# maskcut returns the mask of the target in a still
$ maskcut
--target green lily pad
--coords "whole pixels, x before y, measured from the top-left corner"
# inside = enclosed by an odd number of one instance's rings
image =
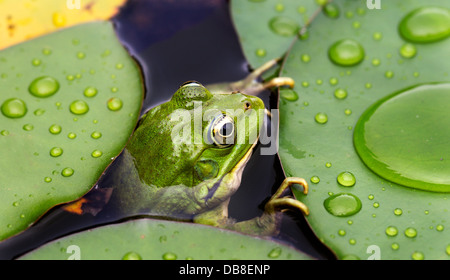
[[[448,102],[449,64],[444,62],[450,51],[448,15],[449,3],[444,0],[422,1],[414,0],[382,1],[382,8],[369,10],[364,1],[341,0],[332,3],[340,16],[332,17],[324,11],[311,23],[308,40],[298,40],[292,47],[280,75],[294,78],[296,85],[294,90],[280,89],[280,144],[279,155],[286,175],[307,178],[310,182],[310,192],[306,195],[294,189],[296,197],[307,205],[311,212],[307,219],[318,238],[341,259],[450,259],[449,180],[448,140],[450,135],[448,128]],[[427,24],[419,30],[407,29],[420,23]],[[412,18],[409,24],[404,23]]]
[[[147,219],[138,219],[119,224],[109,225],[65,237],[47,244],[31,252],[20,258],[26,260],[43,260],[47,259],[56,260],[72,259],[91,260],[97,260],[101,259],[108,260],[135,259],[151,260],[190,259],[204,260],[215,259],[287,260],[307,260],[312,258],[286,245],[267,239],[254,237],[209,226],[189,223]]]
[[[0,241],[24,230],[55,205],[75,200],[90,190],[110,163],[123,149],[137,122],[143,98],[143,86],[139,67],[119,42],[110,22],[94,22],[73,27],[11,47],[0,52],[0,155],[0,202],[2,214],[0,218]]]
[[[232,19],[239,32],[238,35],[245,55],[247,59],[254,68],[258,67],[270,60],[282,57],[305,25],[312,19],[314,14],[322,4],[326,3],[326,1],[316,0],[309,0],[305,1],[291,0],[286,1],[276,0],[265,0],[261,1],[255,0],[231,1]],[[306,38],[306,34],[301,38]]]

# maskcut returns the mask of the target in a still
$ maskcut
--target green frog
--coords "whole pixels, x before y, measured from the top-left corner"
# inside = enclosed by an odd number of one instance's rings
[[[298,208],[305,214],[310,213],[304,204],[289,196],[285,196],[285,191],[293,184],[301,184],[306,195],[308,188],[307,182],[301,178],[286,178],[277,191],[266,204],[263,215],[250,220],[237,222],[228,217],[228,205],[231,197],[240,186],[243,171],[258,140],[265,116],[265,106],[262,100],[254,94],[264,88],[276,85],[289,85],[293,81],[279,79],[263,84],[255,82],[255,78],[276,62],[272,61],[252,73],[245,79],[239,82],[215,85],[211,85],[211,90],[196,81],[187,82],[180,87],[169,101],[153,108],[143,115],[135,131],[123,152],[115,177],[116,185],[113,197],[123,210],[130,213],[180,220],[188,220],[199,223],[260,235],[274,235],[279,227],[281,211],[291,208]],[[248,90],[252,95],[242,93]]]

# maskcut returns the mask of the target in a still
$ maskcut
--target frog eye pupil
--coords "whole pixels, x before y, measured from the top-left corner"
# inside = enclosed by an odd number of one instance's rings
[[[216,117],[211,124],[211,130],[210,128],[211,134],[212,142],[217,146],[222,148],[231,146],[234,142],[235,131],[234,130],[234,120],[230,117],[224,114],[223,114]]]
[[[222,127],[220,132],[222,136],[227,137],[229,137],[232,133],[232,124],[230,123],[225,123]]]

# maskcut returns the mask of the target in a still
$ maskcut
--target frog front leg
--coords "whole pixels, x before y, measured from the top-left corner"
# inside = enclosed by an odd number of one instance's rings
[[[246,221],[236,222],[228,217],[228,201],[209,211],[199,214],[193,220],[198,223],[207,224],[237,231],[249,234],[258,235],[265,235],[267,236],[274,235],[278,232],[280,225],[282,212],[288,209],[295,209],[300,210],[304,215],[309,215],[309,210],[306,205],[292,197],[283,195],[293,184],[298,184],[302,186],[304,195],[308,193],[308,184],[303,178],[291,177],[287,177],[283,182],[275,193],[266,204],[263,215]]]
[[[207,86],[209,90],[213,93],[217,93],[222,94],[226,93],[239,92],[250,95],[257,95],[263,91],[270,88],[274,87],[278,87],[287,86],[293,88],[295,83],[293,79],[288,77],[276,77],[264,82],[259,82],[258,79],[262,74],[278,64],[279,59],[272,59],[253,71],[248,76],[241,80],[233,82],[227,83],[221,83],[209,85]]]

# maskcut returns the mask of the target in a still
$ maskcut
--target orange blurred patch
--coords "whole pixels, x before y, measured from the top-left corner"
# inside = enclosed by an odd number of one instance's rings
[[[13,45],[38,36],[52,32],[58,29],[90,21],[99,20],[105,20],[109,19],[117,14],[121,6],[123,6],[126,0],[0,0],[0,49],[6,48]]]
[[[82,208],[83,204],[88,202],[87,199],[83,198],[80,199],[67,205],[63,207],[64,210],[68,212],[80,215],[84,213],[83,212]]]

